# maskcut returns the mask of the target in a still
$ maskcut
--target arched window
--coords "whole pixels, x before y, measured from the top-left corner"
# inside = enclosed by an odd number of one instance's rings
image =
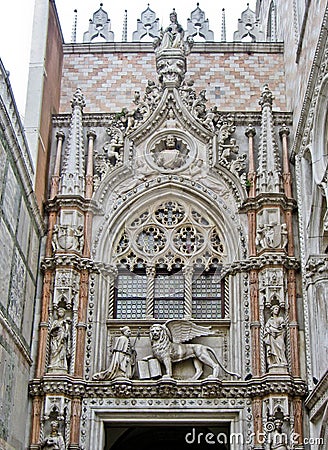
[[[276,6],[273,0],[271,2],[269,10],[267,26],[267,41],[276,42],[277,40],[277,23]]]
[[[215,224],[208,214],[180,200],[173,199],[159,202],[144,209],[127,221],[116,241],[114,259],[118,272],[115,288],[114,309],[114,319],[136,319],[149,318],[164,319],[190,317],[201,319],[219,319],[225,316],[223,296],[222,261],[224,250],[221,236]]]

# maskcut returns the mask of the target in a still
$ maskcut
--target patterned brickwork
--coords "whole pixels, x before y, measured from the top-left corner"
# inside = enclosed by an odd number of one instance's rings
[[[197,92],[203,89],[207,91],[208,104],[216,104],[220,110],[257,110],[259,97],[264,84],[268,83],[275,96],[274,109],[279,111],[286,110],[284,73],[283,66],[283,56],[281,52],[260,53],[240,52],[236,53],[228,52],[195,52],[188,56],[188,70],[186,78],[192,78],[195,82],[195,88]],[[144,52],[82,53],[66,53],[64,57],[64,63],[62,85],[61,112],[70,112],[70,100],[76,88],[80,86],[85,96],[87,105],[84,112],[100,112],[119,111],[123,108],[133,108],[134,91],[143,92],[148,79],[157,81],[157,75],[155,71],[155,56],[153,52],[148,52]]]

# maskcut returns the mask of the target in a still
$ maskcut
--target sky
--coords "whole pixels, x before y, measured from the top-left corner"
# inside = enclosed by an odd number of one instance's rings
[[[10,74],[10,80],[20,115],[24,116],[30,52],[34,6],[34,0],[15,0],[14,5],[8,0],[0,0],[0,57],[6,69]],[[122,41],[122,34],[124,11],[127,10],[128,18],[128,41],[132,40],[132,34],[137,28],[137,20],[148,5],[155,12],[164,28],[169,24],[169,14],[175,7],[179,22],[186,30],[186,24],[191,12],[197,7],[197,1],[191,0],[122,0],[115,2],[108,0],[102,0],[103,8],[108,14],[111,21],[111,29],[114,33],[116,42]],[[225,9],[227,32],[227,40],[231,42],[233,34],[237,27],[241,12],[247,8],[247,2],[254,12],[257,0],[199,0],[199,7],[205,12],[205,16],[209,21],[209,27],[214,33],[215,42],[221,40],[222,9]],[[77,42],[82,42],[84,33],[88,28],[89,20],[95,11],[99,9],[100,1],[96,0],[55,0],[65,42],[71,43],[74,9],[77,9]]]

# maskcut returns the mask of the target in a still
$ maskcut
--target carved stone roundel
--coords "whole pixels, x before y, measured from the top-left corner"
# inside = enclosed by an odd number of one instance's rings
[[[192,145],[183,138],[180,133],[175,130],[168,130],[164,135],[163,133],[150,143],[146,152],[146,159],[149,165],[158,171],[165,173],[176,173],[188,167],[195,157],[195,150]]]

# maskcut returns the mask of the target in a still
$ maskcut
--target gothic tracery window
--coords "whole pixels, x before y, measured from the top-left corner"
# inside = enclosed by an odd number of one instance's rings
[[[136,319],[149,318],[164,319],[190,317],[201,319],[218,319],[224,317],[221,271],[224,248],[220,232],[207,214],[179,199],[172,199],[158,202],[141,210],[127,221],[116,241],[114,259],[119,272],[115,286],[114,317],[118,319]]]

